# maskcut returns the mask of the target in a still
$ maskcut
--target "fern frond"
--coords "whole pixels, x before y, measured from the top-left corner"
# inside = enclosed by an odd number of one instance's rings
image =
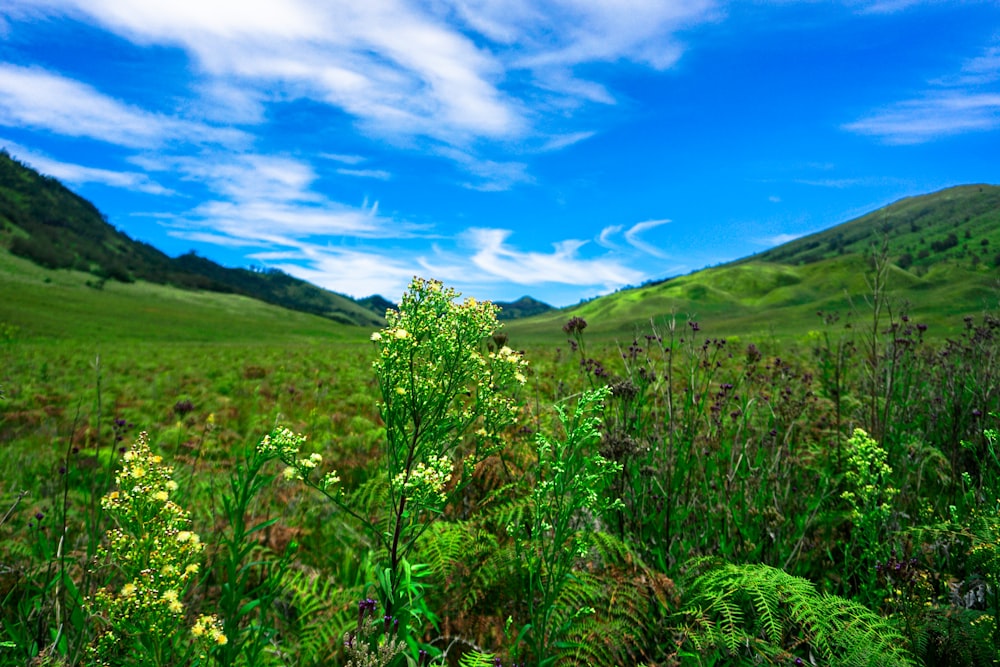
[[[612,535],[597,533],[594,537],[590,559],[574,572],[573,577],[556,602],[554,610],[556,632],[555,645],[559,650],[557,657],[559,664],[613,665],[657,663],[672,652],[672,642],[663,640],[673,632],[666,626],[667,608],[674,598],[672,581],[646,567],[630,546]],[[647,655],[642,652],[654,646],[659,655]],[[593,613],[580,613],[587,608],[593,609]]]
[[[714,648],[723,649],[733,656],[744,654],[768,660],[784,660],[795,657],[792,652],[806,650],[832,666],[911,665],[913,660],[904,648],[905,640],[892,624],[861,604],[836,596],[818,593],[810,582],[765,565],[744,565],[720,564],[706,568],[705,561],[695,565],[696,576],[689,587],[683,612],[688,618],[685,638],[701,653]]]
[[[317,571],[301,568],[290,571],[282,583],[288,593],[287,603],[294,641],[297,645],[293,653],[312,662],[299,664],[327,665],[341,649],[343,634],[356,625],[356,602],[365,596],[363,587],[343,588],[336,580]]]
[[[472,650],[462,654],[459,660],[459,667],[494,667],[495,654],[483,652],[476,650]]]
[[[504,579],[508,577],[513,556],[508,549],[502,548],[494,535],[476,526],[471,522],[450,522],[440,521],[431,525],[421,538],[417,548],[418,558],[428,565],[438,580],[449,590],[453,589],[460,593],[461,609],[468,610],[475,606]]]

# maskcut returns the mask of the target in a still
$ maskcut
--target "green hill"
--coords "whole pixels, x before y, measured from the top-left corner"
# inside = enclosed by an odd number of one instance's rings
[[[158,342],[179,342],[254,343],[329,340],[366,340],[366,335],[356,327],[306,313],[293,311],[242,295],[200,290],[185,290],[144,281],[125,283],[110,281],[100,289],[95,288],[92,274],[70,269],[56,271],[44,268],[0,248],[0,350],[5,341],[71,340],[108,345],[131,341]]]
[[[44,176],[18,162],[4,151],[0,151],[0,246],[45,268],[56,270],[73,270],[90,274],[93,287],[141,281],[180,288],[242,295],[286,308],[320,316],[343,323],[374,327],[384,322],[381,316],[347,297],[328,291],[279,271],[259,271],[224,267],[192,253],[172,258],[148,244],[132,239],[109,224],[93,204],[67,189],[55,179]]]
[[[987,185],[968,185],[950,188],[934,193],[905,199],[851,221],[821,232],[800,238],[742,261],[764,261],[795,265],[808,264],[849,254],[868,253],[873,244],[879,244],[885,237],[889,242],[892,260],[902,268],[919,272],[944,260],[966,261],[973,266],[981,263],[994,267],[1000,266],[1000,187]]]
[[[554,310],[552,306],[528,296],[524,296],[513,302],[494,302],[501,309],[497,319],[504,321],[524,318]]]
[[[673,317],[683,326],[690,318],[712,336],[751,335],[785,339],[799,337],[821,325],[816,312],[864,313],[873,273],[873,259],[885,243],[888,292],[896,312],[907,311],[913,318],[929,325],[928,335],[950,336],[963,325],[961,317],[999,308],[1000,292],[1000,186],[974,185],[952,188],[927,195],[905,199],[854,220],[745,259],[609,295],[563,310],[550,312],[510,325],[513,333],[527,338],[550,339],[561,336],[561,327],[570,317],[583,317],[588,323],[588,336],[622,340],[649,330],[651,320],[662,324]]]
[[[562,326],[570,317],[582,317],[589,322],[588,335],[609,341],[629,339],[671,319],[683,325],[693,319],[711,336],[745,336],[795,339],[820,326],[816,312],[864,313],[874,256],[883,248],[889,293],[895,310],[929,325],[929,336],[951,336],[962,324],[961,317],[997,309],[1000,295],[1000,186],[970,185],[905,199],[849,222],[741,260],[598,298],[568,309],[556,310],[529,297],[500,305],[512,336],[549,343],[563,339]],[[192,253],[172,259],[146,243],[136,242],[107,223],[94,206],[50,178],[39,175],[0,150],[0,325],[25,337],[178,340],[245,340],[282,336],[347,335],[333,323],[379,327],[391,302],[377,295],[357,302],[279,272],[226,268]]]

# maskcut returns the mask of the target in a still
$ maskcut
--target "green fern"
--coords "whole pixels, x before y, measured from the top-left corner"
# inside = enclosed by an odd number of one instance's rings
[[[303,665],[326,665],[340,651],[343,634],[357,625],[357,601],[365,597],[364,587],[360,586],[345,589],[333,578],[312,570],[298,569],[289,572],[283,584],[289,596],[287,602],[291,625],[294,630],[296,646],[292,653],[310,661],[297,663]]]
[[[701,655],[717,652],[728,657],[784,665],[797,657],[813,656],[831,667],[903,666],[913,664],[911,656],[904,648],[905,640],[893,625],[861,604],[836,596],[818,593],[811,582],[766,565],[736,565],[699,561],[693,568],[693,578],[686,592],[683,609],[685,641]]]
[[[460,593],[460,610],[467,611],[479,604],[490,592],[495,590],[509,575],[514,558],[511,550],[500,545],[496,536],[476,526],[471,522],[448,522],[440,521],[431,525],[421,538],[416,557],[428,565],[438,581],[443,583],[444,588]],[[448,595],[448,599],[456,599],[455,595]]]
[[[593,533],[591,552],[561,594],[555,607],[557,664],[578,665],[606,665],[663,663],[665,655],[645,655],[642,647],[657,647],[664,651],[670,647],[665,645],[664,638],[670,631],[667,625],[669,607],[677,605],[672,581],[647,567],[627,543],[607,533]],[[580,613],[590,609],[592,613]]]
[[[462,654],[459,660],[459,667],[494,667],[495,663],[494,661],[495,657],[494,654],[483,652],[476,650],[472,650]]]

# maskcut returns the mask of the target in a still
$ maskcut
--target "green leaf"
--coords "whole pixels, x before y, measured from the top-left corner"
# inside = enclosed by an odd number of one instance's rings
[[[278,521],[280,517],[276,517],[258,524],[249,529],[246,534],[247,535],[253,534],[253,533],[267,528],[274,524]]]
[[[240,617],[244,616],[260,605],[261,600],[257,599],[258,600],[253,600],[243,605],[237,613],[237,616]]]

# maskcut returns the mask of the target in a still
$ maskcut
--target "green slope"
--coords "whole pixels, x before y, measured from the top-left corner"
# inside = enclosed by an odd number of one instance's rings
[[[240,295],[182,289],[140,281],[126,284],[109,281],[100,289],[95,288],[92,274],[70,270],[48,270],[0,249],[0,341],[74,340],[108,344],[120,341],[175,342],[245,342],[366,340],[366,330],[313,315],[289,310]]]
[[[853,220],[824,231],[801,238],[742,261],[764,261],[788,264],[807,264],[848,254],[867,253],[872,245],[888,239],[893,261],[905,268],[929,267],[943,260],[957,260],[996,266],[1000,261],[1000,186],[980,184],[954,187],[925,195],[907,198]]]
[[[553,341],[564,337],[560,326],[575,315],[588,321],[587,334],[598,339],[623,340],[648,331],[652,320],[661,324],[674,317],[683,327],[689,318],[698,322],[708,336],[741,336],[795,339],[820,326],[817,311],[864,318],[871,289],[873,258],[884,241],[889,263],[887,271],[888,294],[896,312],[908,312],[914,320],[928,324],[930,337],[952,336],[963,326],[962,317],[1000,308],[1000,186],[964,186],[901,201],[860,218],[737,262],[602,297],[569,309],[547,313],[510,325],[511,331],[522,338]]]
[[[136,241],[110,225],[92,203],[70,191],[55,179],[39,174],[0,150],[0,246],[49,269],[71,269],[92,274],[95,281],[128,283],[137,280],[190,289],[239,294],[291,309],[318,315],[340,322],[374,326],[385,322],[381,316],[347,297],[328,291],[279,271],[255,271],[239,268],[227,268],[191,253],[173,259],[148,244]]]

